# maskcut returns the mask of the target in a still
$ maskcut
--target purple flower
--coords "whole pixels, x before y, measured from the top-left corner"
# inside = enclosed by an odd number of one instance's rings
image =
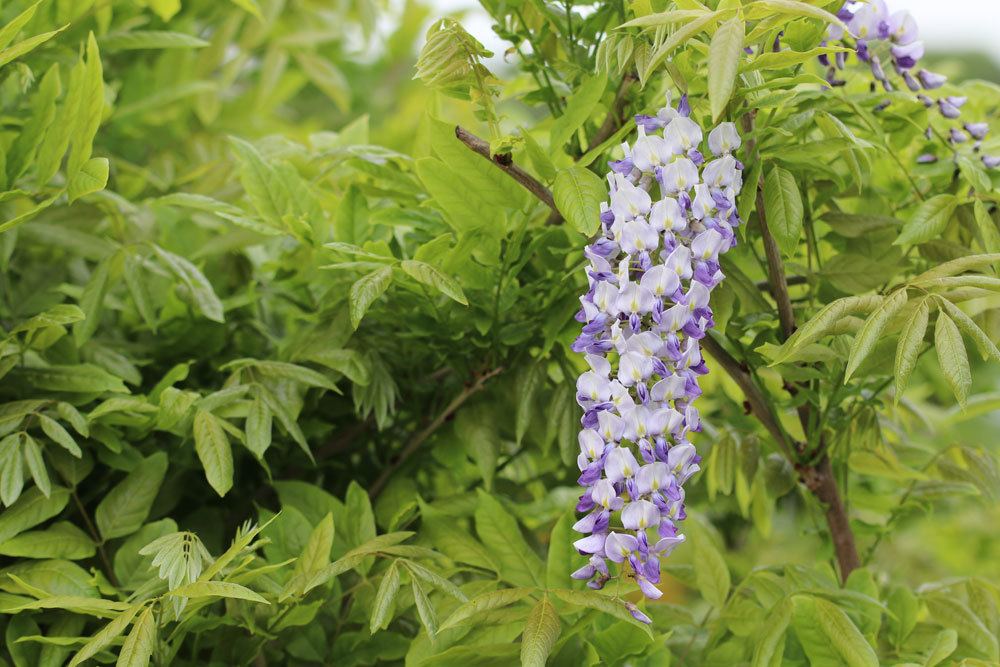
[[[964,128],[971,136],[977,140],[981,140],[985,137],[989,130],[989,125],[985,122],[980,122],[976,123],[965,123]]]
[[[960,117],[961,113],[958,107],[949,100],[953,98],[946,98],[938,100],[938,104],[940,112],[945,118],[954,119]]]
[[[947,77],[943,75],[931,72],[922,68],[917,75],[924,88],[929,90],[939,88],[947,81]]]
[[[585,488],[576,509],[583,514],[573,528],[584,535],[573,545],[590,560],[571,575],[598,590],[611,578],[606,560],[632,575],[645,597],[659,598],[660,560],[684,539],[677,526],[685,517],[683,484],[699,470],[699,459],[688,437],[701,429],[699,412],[692,404],[701,393],[697,378],[708,372],[698,344],[714,324],[709,293],[723,278],[718,257],[735,245],[734,227],[741,224],[734,205],[742,186],[743,166],[733,154],[742,144],[734,123],[722,123],[707,135],[691,117],[688,99],[682,96],[677,109],[668,106],[653,115],[636,116],[638,138],[623,147],[625,159],[610,163],[609,202],[601,206],[601,236],[585,247],[588,288],[576,317],[583,329],[571,349],[586,353],[590,369],[578,376],[576,398],[582,409],[578,483]],[[650,620],[636,608],[633,614],[645,623]]]

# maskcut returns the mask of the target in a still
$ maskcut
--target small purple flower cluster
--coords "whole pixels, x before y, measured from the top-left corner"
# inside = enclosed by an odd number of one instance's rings
[[[960,96],[945,96],[934,99],[926,93],[941,88],[946,82],[945,76],[918,67],[918,62],[924,54],[924,43],[918,40],[918,27],[912,16],[904,10],[889,12],[884,0],[873,0],[864,4],[853,1],[846,1],[836,15],[847,25],[847,32],[840,25],[829,25],[826,42],[835,42],[848,47],[853,39],[853,48],[859,60],[868,64],[875,81],[887,91],[893,91],[902,84],[915,94],[918,100],[928,108],[936,107],[943,117],[950,120],[958,120],[967,98]],[[952,127],[944,139],[954,148],[971,140],[974,152],[979,152],[981,143],[988,131],[988,123],[978,122]],[[820,62],[827,67],[826,81],[832,86],[844,85],[845,81],[838,77],[838,71],[845,69],[847,53],[835,53],[832,63],[828,55],[820,56]],[[1000,156],[981,155],[982,162],[989,168],[1000,166]],[[920,156],[917,161],[923,163],[935,162],[938,158],[929,152]],[[932,128],[928,128],[926,135],[930,138]],[[885,108],[889,102],[884,102],[879,108]],[[891,70],[886,67],[891,62]]]
[[[722,123],[708,134],[707,147],[713,159],[705,160],[702,129],[691,117],[686,96],[675,109],[668,104],[654,116],[636,116],[638,135],[633,145],[624,144],[625,159],[610,163],[610,202],[601,206],[601,234],[585,248],[589,288],[576,317],[584,326],[572,349],[585,354],[590,368],[577,381],[577,400],[585,412],[579,437],[579,484],[585,488],[576,509],[586,514],[573,528],[586,536],[573,544],[590,561],[571,575],[598,590],[611,578],[607,561],[622,565],[648,598],[659,598],[660,560],[684,539],[677,526],[685,517],[683,484],[699,469],[699,458],[688,434],[700,430],[700,416],[693,402],[701,394],[698,377],[708,372],[698,344],[714,324],[709,298],[712,289],[724,279],[718,257],[737,243],[733,229],[740,224],[735,202],[742,185],[742,165],[732,154],[742,143],[733,123]],[[649,620],[636,608],[632,615],[645,622]]]

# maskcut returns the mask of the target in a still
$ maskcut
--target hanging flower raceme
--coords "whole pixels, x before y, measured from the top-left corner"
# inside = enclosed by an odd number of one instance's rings
[[[659,598],[660,560],[685,538],[678,525],[685,518],[683,485],[699,468],[700,459],[688,437],[701,429],[695,400],[701,394],[698,378],[708,372],[698,344],[714,324],[709,299],[711,290],[724,279],[718,257],[736,243],[734,228],[740,224],[735,201],[742,185],[742,165],[732,154],[742,143],[733,123],[722,123],[707,136],[707,152],[702,128],[691,118],[686,98],[675,108],[668,105],[653,116],[637,116],[638,137],[632,145],[624,144],[625,159],[610,164],[610,202],[601,207],[601,234],[586,248],[588,288],[577,316],[584,326],[572,349],[585,355],[590,368],[577,381],[577,400],[584,411],[578,461],[580,486],[585,487],[576,509],[585,514],[573,528],[586,536],[575,542],[575,547],[590,560],[572,575],[599,590],[612,576],[608,561],[634,577],[646,597]],[[637,608],[632,615],[645,622],[649,621]]]
[[[880,86],[887,91],[906,88],[915,93],[918,100],[928,108],[936,108],[943,118],[958,120],[967,98],[958,96],[937,96],[930,92],[941,88],[946,82],[946,77],[918,66],[924,52],[924,45],[918,38],[918,27],[910,14],[904,10],[890,13],[884,0],[872,0],[866,3],[846,1],[836,15],[847,25],[847,32],[839,25],[829,25],[826,43],[833,43],[853,49],[858,59],[869,66],[873,78],[872,87]],[[978,152],[989,127],[984,123],[967,123],[953,126],[943,138],[956,151],[960,144],[970,142],[972,152]],[[845,81],[840,76],[846,65],[846,54],[840,51],[832,60],[826,55],[820,56],[821,63],[827,67],[826,81],[832,86],[844,85]],[[1000,158],[986,155],[980,157],[987,167],[992,168],[1000,165]],[[918,157],[918,162],[925,163],[937,161],[937,157],[930,152]],[[886,101],[878,106],[882,110],[890,103]],[[926,137],[930,138],[932,130],[928,127]]]

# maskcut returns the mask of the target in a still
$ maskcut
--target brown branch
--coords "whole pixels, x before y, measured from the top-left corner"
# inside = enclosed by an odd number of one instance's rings
[[[847,512],[840,495],[829,458],[825,455],[816,465],[797,465],[796,468],[804,484],[824,506],[826,519],[838,564],[842,582],[845,582],[852,571],[860,567],[860,559]]]
[[[558,212],[551,191],[525,170],[513,163],[511,156],[507,154],[491,155],[489,143],[478,137],[460,126],[456,126],[455,135],[460,141],[473,151],[500,169],[550,208],[558,215]]]
[[[795,330],[795,319],[785,275],[784,264],[776,240],[769,230],[766,219],[762,188],[757,184],[756,206],[767,263],[768,281],[770,285],[770,292],[776,301],[783,337],[787,339]]]
[[[627,120],[623,115],[626,106],[628,90],[637,79],[636,75],[629,73],[623,77],[607,115],[603,123],[591,139],[584,153],[588,153],[598,147],[619,130]]]
[[[482,390],[487,381],[504,371],[501,366],[477,376],[475,380],[467,386],[426,426],[413,436],[396,458],[388,465],[384,469],[370,487],[369,492],[370,498],[375,498],[384,488],[393,474],[404,464],[409,460],[425,441],[439,428],[472,396]]]
[[[771,411],[770,406],[762,391],[743,364],[736,360],[722,345],[709,335],[701,340],[701,347],[707,351],[736,383],[743,392],[751,412],[766,429],[789,460],[794,461],[794,452],[793,447],[775,415]]]
[[[847,511],[842,499],[823,440],[821,435],[818,450],[818,463],[799,463],[796,458],[789,459],[795,466],[801,481],[819,502],[824,506],[825,516],[836,556],[842,582],[846,581],[851,572],[861,564]],[[776,302],[783,339],[787,339],[796,329],[795,318],[789,294],[783,261],[776,241],[768,228],[761,179],[752,185],[756,188],[756,209],[765,252],[770,291]],[[742,126],[748,138],[747,149],[751,157],[760,160],[759,155],[753,155],[756,147],[755,120],[756,111],[751,111],[742,117]],[[809,434],[811,409],[809,403],[802,403],[797,410],[804,433]],[[799,391],[795,383],[785,382],[785,388],[792,396]],[[796,451],[802,453],[805,448],[804,443],[795,443]]]

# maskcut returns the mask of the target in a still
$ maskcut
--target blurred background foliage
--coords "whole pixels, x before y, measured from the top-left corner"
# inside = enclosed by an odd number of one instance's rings
[[[971,354],[973,384],[963,411],[932,354],[922,355],[900,404],[875,391],[894,371],[876,364],[843,395],[858,411],[841,416],[832,451],[864,567],[840,588],[821,507],[797,485],[795,472],[744,408],[741,389],[719,369],[704,381],[703,471],[688,488],[691,542],[670,556],[662,601],[646,606],[652,631],[633,623],[621,598],[589,597],[567,579],[579,559],[570,546],[578,417],[573,381],[583,362],[571,351],[586,235],[543,205],[454,137],[455,125],[467,127],[548,186],[567,168],[600,175],[630,115],[655,109],[683,80],[699,114],[706,114],[703,34],[640,88],[634,72],[648,33],[613,30],[628,19],[668,8],[665,2],[546,3],[535,0],[481,3],[510,47],[492,73],[482,67],[476,41],[424,3],[351,0],[11,0],[0,9],[0,77],[4,187],[0,199],[0,500],[0,616],[4,665],[60,665],[72,659],[125,664],[517,664],[622,664],[872,664],[933,663],[937,654],[969,665],[996,664],[998,631],[1000,367]],[[958,183],[948,162],[901,174],[892,151],[911,161],[921,148],[920,131],[894,126],[888,153],[856,122],[848,122],[863,140],[803,177],[819,203],[843,196],[850,210],[909,219],[915,206],[907,180],[928,193]],[[789,259],[789,271],[805,277],[795,302],[800,312],[970,253],[998,252],[962,214],[908,265],[889,234],[843,234],[821,222],[822,255],[863,254],[892,267],[861,285],[814,268],[804,242]],[[720,330],[754,362],[771,394],[781,396],[782,378],[755,349],[781,343],[762,267],[746,249],[719,298]],[[816,131],[796,111],[823,109],[817,86],[776,67],[762,92],[740,83],[740,103],[770,102],[778,112],[769,160]],[[996,64],[943,54],[936,65],[971,97],[966,112],[997,125]],[[851,336],[844,331],[825,342],[833,352],[815,386],[839,386]],[[793,49],[806,52],[823,35],[820,21],[796,17],[786,28]],[[1000,337],[996,295],[974,293],[977,321],[992,341]],[[454,69],[414,67],[433,25]],[[855,643],[828,655],[831,640],[809,634],[832,627]],[[521,588],[491,599],[497,608],[475,616],[466,599]],[[849,91],[867,111],[879,101],[860,80]],[[525,629],[529,617],[556,624],[556,637]],[[794,431],[794,399],[784,394],[775,404]],[[518,640],[546,648],[540,662],[520,651]],[[762,636],[785,650],[758,648]]]

